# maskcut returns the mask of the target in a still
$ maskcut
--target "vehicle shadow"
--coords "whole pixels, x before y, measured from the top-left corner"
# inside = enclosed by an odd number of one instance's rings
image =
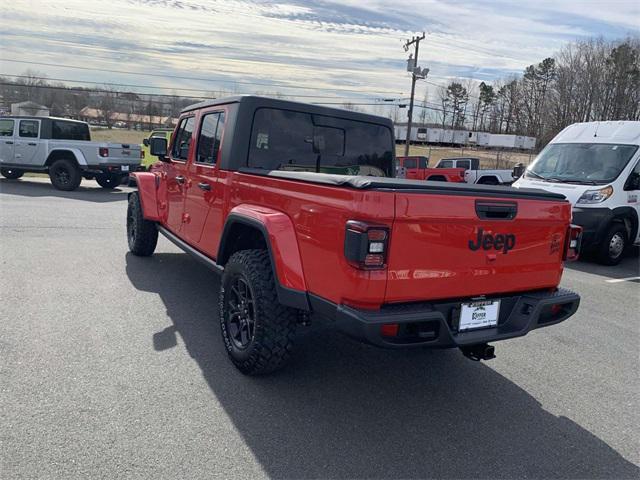
[[[586,256],[576,262],[570,262],[566,264],[566,268],[586,273],[589,273],[615,279],[640,276],[640,247],[633,245],[625,254],[625,256],[619,264],[615,266],[609,266],[600,264],[595,261],[592,256]]]
[[[66,198],[100,203],[127,200],[128,188],[121,186],[113,190],[107,190],[102,188],[94,181],[88,181],[83,179],[81,186],[74,191],[67,192],[55,189],[47,180],[46,182],[35,178],[24,177],[17,180],[12,180],[0,178],[0,193],[13,195],[17,195],[31,197],[53,197]]]
[[[198,365],[206,382],[268,475],[277,478],[523,478],[638,478],[640,470],[601,440],[568,418],[551,415],[526,391],[483,364],[470,362],[456,351],[388,351],[354,342],[318,324],[300,332],[291,366],[274,375],[254,378],[243,376],[227,361],[217,322],[217,292],[219,284],[217,275],[181,253],[161,253],[145,259],[128,254],[126,258],[126,274],[136,289],[160,295],[172,323],[160,332],[150,333],[150,346],[161,352],[176,345],[176,334],[180,335],[191,357]]]

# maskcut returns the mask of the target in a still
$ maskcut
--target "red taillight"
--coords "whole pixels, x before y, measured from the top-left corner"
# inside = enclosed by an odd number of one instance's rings
[[[109,155],[109,149],[106,147],[100,147],[99,150],[99,156],[102,157],[108,157]]]
[[[389,233],[387,226],[372,225],[365,222],[355,221],[347,221],[346,228],[344,251],[345,257],[353,267],[364,269],[380,269],[385,267]]]
[[[399,324],[395,323],[393,324],[383,324],[381,327],[381,332],[382,336],[390,337],[394,337],[398,335],[399,328]]]
[[[556,316],[562,312],[563,308],[564,307],[560,304],[553,304],[551,307],[551,314],[554,316]]]
[[[582,234],[583,230],[581,226],[571,224],[568,229],[565,243],[563,259],[567,261],[574,261],[578,259],[580,251]]]

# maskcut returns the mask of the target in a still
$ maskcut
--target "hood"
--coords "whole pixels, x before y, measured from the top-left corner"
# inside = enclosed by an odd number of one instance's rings
[[[533,188],[542,189],[550,192],[564,195],[571,204],[575,206],[578,200],[586,190],[602,188],[607,185],[596,186],[592,185],[585,185],[564,183],[548,182],[542,180],[520,177],[512,186],[515,188]]]

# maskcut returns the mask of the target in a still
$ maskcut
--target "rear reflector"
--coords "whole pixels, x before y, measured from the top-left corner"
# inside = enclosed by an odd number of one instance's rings
[[[393,337],[397,336],[398,334],[399,328],[399,324],[393,323],[395,324],[385,324],[381,326],[381,332],[382,336]]]

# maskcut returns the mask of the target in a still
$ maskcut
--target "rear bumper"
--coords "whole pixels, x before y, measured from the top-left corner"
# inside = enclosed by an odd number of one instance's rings
[[[457,324],[459,320],[460,302],[469,300],[387,306],[376,312],[359,310],[343,305],[335,306],[335,324],[338,329],[350,336],[381,347],[392,348],[422,347],[441,348],[461,347],[507,339],[526,335],[529,331],[559,323],[573,315],[579,306],[580,298],[576,293],[565,289],[559,289],[555,292],[529,292],[510,296],[492,297],[501,301],[498,325],[494,327],[462,332],[457,332]],[[382,326],[387,324],[398,324],[398,336],[382,336]],[[554,313],[551,307],[555,305],[560,305]],[[328,310],[325,303],[324,312]]]
[[[119,174],[126,175],[132,172],[138,171],[141,167],[141,163],[104,163],[106,164],[93,165],[87,166],[87,171],[92,173]]]

